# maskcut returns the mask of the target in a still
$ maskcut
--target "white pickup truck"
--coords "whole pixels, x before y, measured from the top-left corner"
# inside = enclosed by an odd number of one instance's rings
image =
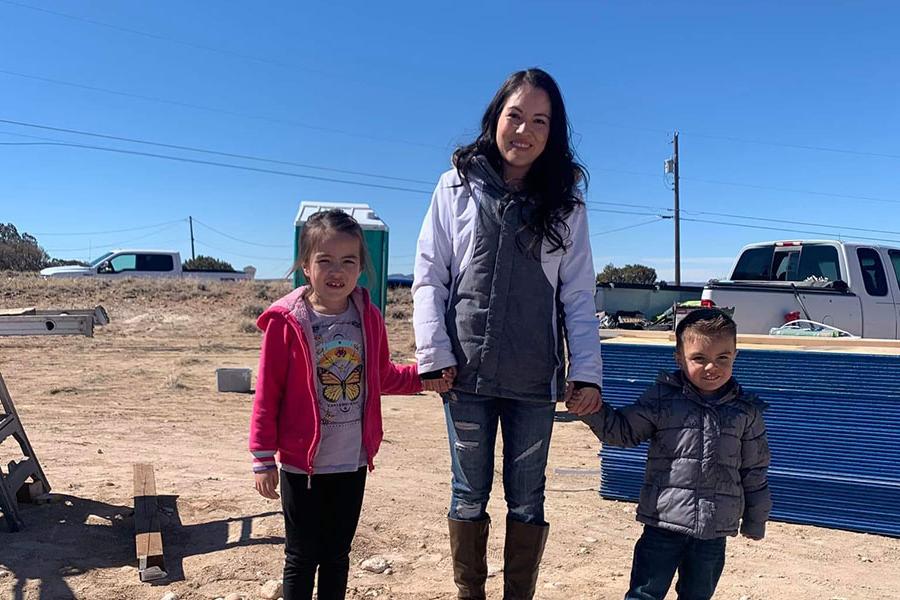
[[[743,248],[735,263],[728,280],[712,280],[703,288],[702,303],[706,306],[733,307],[739,332],[765,334],[789,321],[803,319],[825,324],[865,338],[897,339],[900,335],[900,248],[835,241],[782,241],[751,244]]]
[[[46,268],[40,271],[41,276],[48,278],[74,278],[89,277],[112,278],[160,278],[179,278],[184,277],[225,281],[247,280],[254,279],[256,269],[250,265],[242,271],[184,269],[179,251],[119,249],[107,253],[94,260],[87,266],[67,266]]]

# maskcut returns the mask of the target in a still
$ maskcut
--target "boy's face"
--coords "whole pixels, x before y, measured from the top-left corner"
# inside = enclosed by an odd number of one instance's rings
[[[708,337],[695,334],[688,330],[683,335],[681,353],[676,355],[676,359],[691,383],[702,392],[707,393],[715,392],[729,381],[732,375],[733,363],[737,354],[735,339],[730,336]]]

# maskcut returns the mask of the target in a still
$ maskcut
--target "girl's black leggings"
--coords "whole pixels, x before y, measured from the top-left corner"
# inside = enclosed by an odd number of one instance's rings
[[[281,471],[281,492],[285,526],[284,600],[312,600],[315,574],[318,568],[318,600],[344,600],[346,591],[349,567],[349,553],[360,515],[366,479],[366,466],[354,472],[314,475],[308,488],[308,476]]]

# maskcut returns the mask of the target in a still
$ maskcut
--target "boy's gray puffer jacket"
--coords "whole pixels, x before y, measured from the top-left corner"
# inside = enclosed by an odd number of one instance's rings
[[[637,510],[637,521],[701,539],[710,539],[737,534],[740,526],[740,532],[757,539],[763,538],[771,506],[771,499],[767,478],[770,455],[762,412],[766,405],[753,395],[744,393],[733,379],[724,395],[717,399],[706,399],[685,379],[680,371],[661,373],[656,382],[632,405],[617,410],[605,404],[599,413],[581,417],[604,444],[631,447],[650,439],[645,477]]]

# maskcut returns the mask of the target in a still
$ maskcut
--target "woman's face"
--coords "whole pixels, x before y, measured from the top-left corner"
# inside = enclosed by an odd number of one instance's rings
[[[495,142],[503,161],[503,177],[508,182],[523,179],[534,162],[544,151],[549,136],[551,117],[551,104],[549,96],[544,90],[525,84],[519,88],[509,96],[501,111],[498,122]]]

